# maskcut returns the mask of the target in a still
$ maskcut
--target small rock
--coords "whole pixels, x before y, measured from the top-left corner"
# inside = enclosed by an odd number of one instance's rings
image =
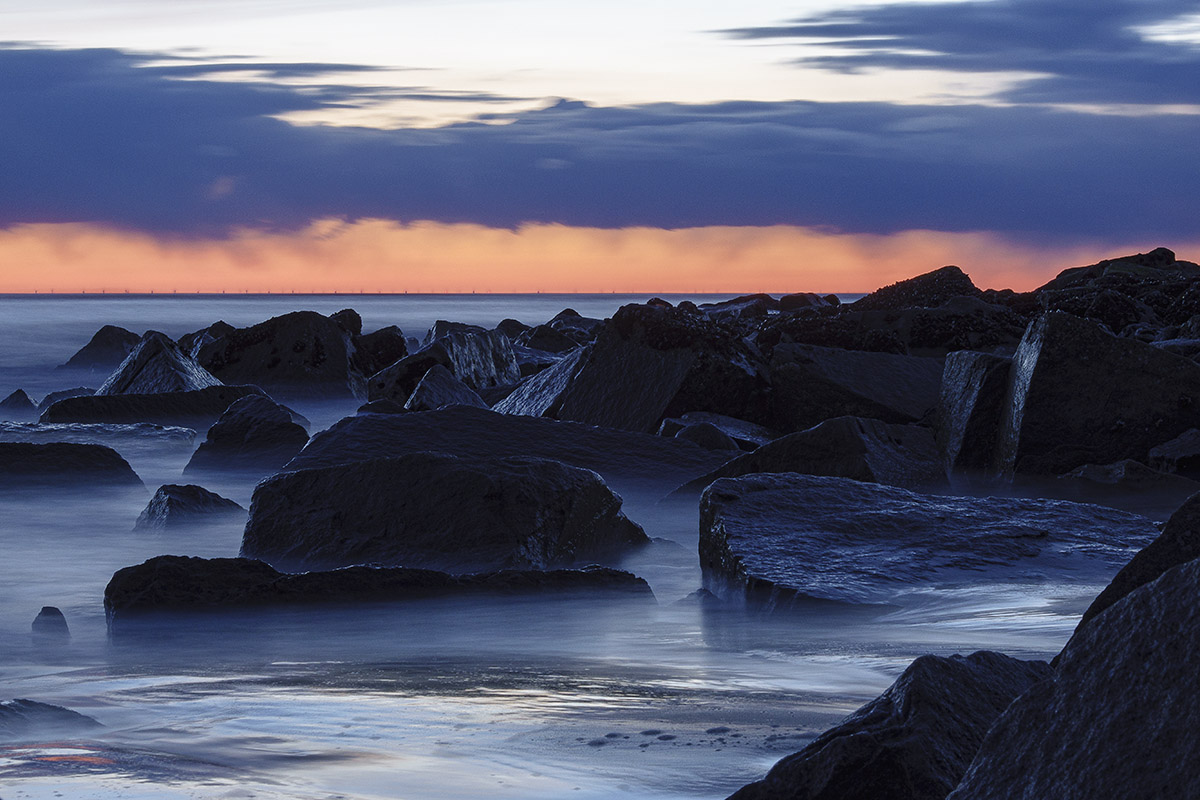
[[[55,645],[64,644],[69,641],[71,637],[68,625],[64,615],[57,607],[44,606],[32,622],[32,634],[35,644],[46,645]]]

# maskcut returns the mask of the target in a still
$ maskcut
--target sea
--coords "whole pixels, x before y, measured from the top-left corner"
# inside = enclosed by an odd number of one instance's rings
[[[894,612],[865,619],[825,616],[817,611],[784,619],[709,613],[688,596],[700,586],[697,510],[640,496],[626,497],[625,512],[661,542],[654,559],[625,565],[650,581],[657,603],[597,607],[587,602],[439,603],[406,610],[353,609],[183,623],[169,635],[126,643],[109,638],[101,599],[114,571],[158,555],[235,556],[243,521],[169,532],[134,531],[134,522],[157,485],[189,482],[180,474],[197,441],[149,437],[116,444],[148,488],[114,495],[72,490],[4,495],[0,502],[0,700],[23,698],[60,705],[97,719],[104,727],[63,738],[0,741],[0,798],[254,798],[456,800],[469,798],[707,800],[726,797],[886,688],[917,655],[997,650],[1022,658],[1050,658],[1064,643],[1103,579],[994,584],[982,572],[977,586],[913,594],[915,601]],[[394,324],[417,339],[439,318],[492,327],[506,317],[537,325],[567,308],[598,319],[648,295],[64,295],[0,296],[0,397],[22,388],[36,401],[48,392],[105,379],[56,369],[105,324],[178,336],[221,320],[242,327],[293,310],[358,310],[367,331]],[[69,646],[46,648],[31,639],[31,622],[44,605],[62,609],[72,634]],[[356,411],[357,402],[297,406],[317,431]],[[248,507],[254,482],[230,477],[206,486]],[[716,302],[729,296],[667,296],[666,301]]]

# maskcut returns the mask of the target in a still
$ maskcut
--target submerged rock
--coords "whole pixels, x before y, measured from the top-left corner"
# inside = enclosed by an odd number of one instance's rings
[[[96,332],[88,343],[78,351],[64,364],[58,369],[98,370],[110,371],[119,365],[138,343],[141,338],[136,334],[118,326],[106,325]]]
[[[36,645],[61,645],[69,642],[71,635],[64,615],[57,607],[49,606],[44,606],[32,622],[31,629],[31,634]]]
[[[256,487],[242,544],[242,555],[263,559],[279,567],[308,569],[374,563],[468,572],[510,568],[540,569],[613,560],[650,540],[621,512],[621,502],[595,473],[552,461],[525,458],[467,459],[436,453],[422,452],[347,465],[290,471],[268,478]]]
[[[0,701],[0,739],[11,741],[35,737],[40,738],[77,735],[82,732],[92,731],[103,726],[93,718],[62,707],[26,699]]]
[[[1053,500],[935,496],[842,478],[783,474],[757,474],[713,482],[701,497],[700,556],[704,586],[726,600],[771,610],[799,606],[813,599],[854,603],[892,603],[905,591],[924,586],[974,585],[980,582],[1035,582],[1049,579],[1102,583],[1126,560],[1131,550],[1151,541],[1157,527],[1146,518],[1108,508]]]
[[[202,390],[139,395],[135,394],[73,397],[56,402],[45,411],[40,419],[44,423],[95,423],[114,424],[147,423],[169,426],[181,426],[204,430],[213,424],[233,402],[247,396],[265,394],[256,386],[214,386]]]
[[[26,421],[36,419],[38,414],[37,408],[23,390],[17,389],[0,402],[0,419],[16,421]]]
[[[186,354],[170,339],[162,333],[150,330],[139,342],[130,353],[95,393],[96,396],[194,391],[222,384],[190,356]]]
[[[111,448],[96,444],[56,443],[39,444],[20,442],[0,442],[0,491],[20,491],[26,489],[61,489],[81,491],[104,488],[144,486],[124,458]]]
[[[729,800],[941,800],[958,784],[993,722],[1017,696],[1054,673],[1044,661],[1025,662],[994,652],[982,651],[966,656],[921,656],[881,695],[801,750],[777,763],[764,779],[741,788]]]
[[[160,487],[135,522],[134,530],[145,530],[150,529],[163,530],[209,522],[218,522],[244,515],[247,511],[235,502],[197,485],[187,485],[167,484]]]
[[[457,379],[449,370],[440,365],[435,365],[429,369],[413,391],[404,405],[404,410],[415,411],[435,410],[449,405],[463,405],[484,408],[490,407],[477,393]]]
[[[296,415],[264,395],[250,395],[233,402],[208,431],[206,439],[195,452],[184,469],[184,473],[200,470],[222,470],[268,472],[283,466],[303,448],[308,440],[307,431],[294,420]]]

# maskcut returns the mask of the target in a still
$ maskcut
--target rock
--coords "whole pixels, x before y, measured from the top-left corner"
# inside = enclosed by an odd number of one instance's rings
[[[532,327],[514,319],[506,318],[499,323],[495,329],[506,336],[513,342],[523,333]]]
[[[406,339],[401,329],[395,326],[388,326],[372,333],[353,337],[354,353],[351,363],[365,376],[369,376],[405,357],[408,353]]]
[[[939,269],[883,287],[854,302],[853,307],[856,311],[875,310],[894,310],[925,307],[930,308],[939,306],[954,297],[977,297],[982,293],[958,266],[946,266]]]
[[[171,426],[184,426],[206,431],[234,401],[250,395],[264,395],[263,391],[256,386],[230,386],[226,385],[191,391],[137,395],[83,396],[60,400],[48,408],[39,419],[43,423],[102,423],[109,424],[148,423]]]
[[[1133,460],[1127,459],[1107,465],[1084,465],[1056,478],[1057,486],[1053,496],[1074,501],[1114,506],[1157,519],[1164,515],[1154,513],[1156,509],[1174,510],[1187,499],[1200,490],[1200,482],[1153,469]],[[1014,485],[1020,488],[1024,482],[1018,478]]]
[[[1148,462],[1151,467],[1167,472],[1174,473],[1194,479],[1200,479],[1200,430],[1190,428],[1171,440],[1150,449],[1148,455]]]
[[[771,364],[773,416],[777,427],[789,431],[805,430],[825,420],[847,415],[876,419],[890,423],[911,423],[931,418],[938,404],[943,370],[942,361],[935,359],[847,350],[798,344],[782,344],[774,348]]]
[[[715,470],[680,487],[674,496],[696,496],[716,479],[739,477],[755,473],[795,473],[845,478],[912,489],[929,488],[943,485],[945,476],[939,464],[933,436],[928,429],[912,425],[891,425],[875,420],[852,417],[841,417],[826,421],[808,430],[779,438],[751,452],[738,456]]]
[[[478,392],[482,388],[515,383],[520,379],[520,372],[510,343],[504,335],[492,330],[474,333],[450,332],[370,377],[368,387],[370,400],[389,399],[404,404],[430,368],[436,365],[444,366],[461,382]]]
[[[103,726],[95,719],[62,707],[26,699],[16,699],[0,702],[0,739],[15,740],[30,738],[49,738],[73,736],[86,731],[92,731]]]
[[[244,515],[247,511],[235,502],[197,485],[187,485],[167,484],[160,487],[136,520],[134,530],[165,530],[212,522],[219,522]]]
[[[27,421],[37,418],[37,409],[23,389],[17,389],[0,402],[0,419],[16,421]]]
[[[60,369],[97,370],[110,371],[120,364],[139,342],[141,337],[125,329],[110,325],[104,325],[87,344],[73,355]]]
[[[1200,339],[1188,338],[1174,338],[1172,339],[1155,341],[1151,342],[1152,345],[1167,352],[1195,361],[1200,357]]]
[[[376,400],[364,404],[358,408],[356,413],[361,414],[402,414],[407,413],[407,409],[403,405],[392,400]]]
[[[1129,551],[1150,541],[1157,530],[1152,522],[1142,517],[1108,508],[1051,500],[933,496],[844,478],[783,474],[756,474],[713,482],[701,497],[700,556],[704,586],[726,600],[769,610],[799,607],[814,599],[847,603],[895,603],[904,592],[922,586],[969,586],[981,582],[1036,582],[1048,579],[1103,583],[1128,556]]]
[[[730,796],[732,800],[941,800],[958,784],[993,722],[1017,696],[1054,673],[1045,662],[1017,660],[995,652],[981,651],[969,655],[944,657],[926,655],[916,659],[886,691],[800,751],[779,761],[763,780],[752,783]]]
[[[411,394],[404,406],[405,410],[414,411],[434,410],[451,405],[464,405],[485,408],[490,408],[478,394],[461,382],[447,369],[439,364],[430,368]]]
[[[1145,463],[1150,449],[1200,424],[1200,365],[1138,341],[1114,337],[1094,323],[1060,312],[1049,312],[1030,324],[1014,358],[998,449],[998,471],[1003,473],[1060,474],[1087,463],[1103,464],[1131,458]]]
[[[581,563],[611,561],[649,541],[644,532],[621,513],[621,502],[595,473],[553,461],[526,458],[476,459],[426,452],[354,464],[284,472],[260,482],[255,490],[240,554],[265,560],[278,567],[307,569],[372,563],[466,572],[513,568],[547,569]]]
[[[162,426],[144,423],[124,424],[80,423],[0,423],[0,441],[37,443],[41,444],[64,442],[87,444],[105,444],[121,451],[138,451],[145,450],[160,456],[164,449],[185,449],[190,453],[197,432],[189,428]]]
[[[233,331],[201,347],[198,360],[213,375],[228,384],[250,384],[258,386],[278,397],[325,398],[362,398],[365,394],[365,377],[351,364],[352,348],[349,334],[334,320],[312,311],[299,311],[276,317],[248,328]]]
[[[522,379],[539,373],[556,365],[564,358],[566,354],[553,353],[537,350],[514,344],[512,348]]]
[[[584,317],[574,310],[569,308],[559,313],[546,324],[573,339],[580,344],[585,344],[594,340],[600,329],[604,324],[604,320]]]
[[[943,463],[949,473],[963,475],[988,475],[996,469],[1000,431],[1006,408],[1006,395],[1013,359],[970,351],[959,351],[948,354],[944,365],[937,418],[937,439]]]
[[[591,346],[585,346],[571,352],[552,365],[520,383],[513,392],[493,406],[498,413],[521,416],[556,418],[577,374],[588,362],[591,356]]]
[[[707,412],[687,412],[677,418],[666,418],[659,426],[658,435],[672,437],[680,430],[689,425],[705,423],[713,425],[731,438],[740,449],[751,451],[779,437],[779,434],[763,426],[724,415]]]
[[[309,440],[305,429],[294,421],[291,411],[262,395],[250,395],[233,402],[208,431],[206,438],[186,465],[184,472],[223,470],[266,473],[280,468],[296,455]]]
[[[781,312],[788,313],[810,308],[818,308],[833,305],[840,305],[840,302],[831,302],[828,298],[812,293],[795,293],[784,295],[778,299],[778,308]],[[836,296],[831,295],[832,299],[837,300]]]
[[[150,330],[139,342],[130,353],[94,394],[104,396],[133,394],[138,395],[193,391],[223,385],[194,359],[182,352],[174,342],[162,333]]]
[[[699,422],[688,424],[680,428],[674,435],[676,439],[690,442],[708,450],[719,451],[740,451],[738,444],[727,434],[715,425],[709,422]]]
[[[360,336],[362,333],[362,327],[363,323],[360,315],[352,309],[347,308],[329,315],[329,319],[338,324],[344,331],[352,336]]]
[[[236,330],[233,326],[223,321],[217,321],[211,325],[198,331],[181,336],[177,341],[180,350],[195,360],[204,346]]]
[[[1054,676],[1025,692],[996,720],[951,800],[1006,800],[1012,798],[1155,798],[1200,796],[1200,764],[1190,756],[1200,750],[1200,677],[1193,657],[1200,645],[1200,562],[1195,560],[1165,571],[1158,579],[1137,589],[1082,626],[1059,657]]]
[[[51,646],[67,644],[71,637],[65,617],[58,608],[51,606],[44,606],[32,622],[31,633],[35,644],[41,646]]]
[[[763,294],[755,294],[737,297],[730,300],[714,303],[703,303],[698,306],[699,310],[715,321],[731,325],[737,325],[759,321],[766,318],[771,311],[776,311],[780,309],[779,301],[769,295]]]
[[[127,487],[139,487],[143,485],[128,463],[113,449],[96,444],[56,443],[39,444],[20,442],[0,442],[0,492],[19,491],[30,489],[65,489],[86,491],[92,489]]]
[[[157,613],[232,610],[251,607],[403,602],[442,597],[582,594],[648,601],[655,599],[645,581],[621,570],[597,567],[575,570],[528,571],[514,570],[455,576],[433,570],[359,566],[323,572],[283,574],[261,561],[244,558],[207,559],[176,556],[160,556],[116,572],[105,589],[104,602],[111,632],[120,633],[121,623]]]
[[[1177,260],[1174,252],[1163,246],[1147,253],[1102,260],[1094,265],[1064,270],[1051,281],[1034,291],[1036,295],[1047,291],[1080,288],[1125,276],[1154,279],[1177,273],[1183,274],[1193,279],[1200,278],[1200,267],[1192,263]]]
[[[552,353],[563,353],[574,349],[580,346],[579,342],[556,329],[548,324],[543,324],[527,330],[516,338],[514,343],[529,349]]]
[[[486,329],[479,325],[443,320],[436,320],[433,326],[427,331],[422,344],[426,346],[433,342],[452,334],[476,334],[487,333]]]
[[[37,404],[37,411],[39,415],[56,402],[60,400],[75,397],[95,395],[96,389],[88,387],[77,387],[69,389],[61,390],[49,393]]]
[[[522,456],[555,460],[598,472],[611,487],[625,496],[652,496],[654,500],[684,482],[713,469],[725,460],[724,455],[660,437],[592,427],[580,424],[527,417],[508,416],[482,409],[457,406],[434,411],[399,414],[368,414],[344,419],[314,436],[302,452],[286,466],[288,470],[330,466],[398,456],[407,453],[427,451],[448,453],[470,459]]]

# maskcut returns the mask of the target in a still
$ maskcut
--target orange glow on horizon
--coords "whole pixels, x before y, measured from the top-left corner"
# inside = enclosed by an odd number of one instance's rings
[[[948,264],[958,264],[983,288],[1032,289],[1067,268],[1154,247],[1159,243],[1138,243],[1122,249],[1108,245],[1045,247],[1019,243],[988,232],[956,233],[917,230],[885,235],[837,233],[793,226],[599,229],[532,223],[513,230],[469,224],[367,220],[351,223],[325,219],[291,234],[245,229],[226,239],[179,240],[85,224],[26,224],[0,230],[1,293],[87,292],[420,293],[620,292],[625,293],[864,292]]]

